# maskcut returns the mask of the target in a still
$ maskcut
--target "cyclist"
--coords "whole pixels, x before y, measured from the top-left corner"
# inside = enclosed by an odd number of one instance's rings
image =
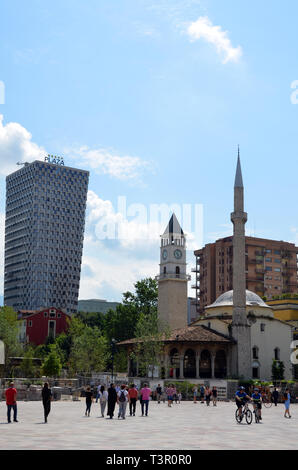
[[[253,406],[255,413],[258,413],[259,420],[262,420],[261,414],[262,402],[262,397],[260,392],[258,388],[256,388],[255,387],[254,392],[252,395]]]
[[[252,399],[246,394],[245,389],[243,386],[240,386],[238,390],[235,395],[235,398],[236,404],[239,410],[240,419],[242,420],[243,416],[242,415],[242,408],[245,404],[247,400],[248,401]]]

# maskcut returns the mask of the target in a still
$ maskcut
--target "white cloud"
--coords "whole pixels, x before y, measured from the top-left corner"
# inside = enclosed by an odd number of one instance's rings
[[[68,149],[64,152],[82,165],[88,167],[105,175],[108,175],[120,180],[127,181],[141,182],[143,174],[148,171],[153,171],[153,164],[138,157],[126,155],[122,156],[108,149],[89,149],[86,145],[75,149]],[[17,162],[31,162],[35,160],[43,160],[47,153],[45,149],[33,142],[31,133],[19,123],[13,122],[3,125],[3,115],[0,114],[0,175],[6,175],[18,169]]]
[[[115,209],[111,201],[101,199],[94,191],[88,190],[87,209],[86,230],[88,234],[94,241],[115,240],[119,243],[119,248],[124,248],[130,250],[142,249],[146,251],[150,250],[160,239],[160,235],[165,228],[165,222],[150,221],[150,215],[147,210],[145,205],[141,204],[132,205],[131,207],[125,208],[123,212]],[[135,211],[130,210],[135,206]],[[132,217],[129,221],[127,216]]]
[[[211,44],[214,45],[219,55],[223,56],[223,63],[226,63],[230,61],[234,62],[238,62],[242,54],[242,48],[239,46],[234,48],[228,36],[228,32],[222,30],[221,26],[214,26],[207,16],[200,16],[197,21],[193,22],[189,25],[187,29],[187,33],[192,41],[202,39]]]
[[[45,150],[32,141],[32,135],[22,126],[18,123],[14,122],[7,123],[5,126],[3,123],[3,115],[0,115],[0,175],[6,175],[18,169],[17,162],[31,162],[35,160],[43,160],[45,155],[47,154]]]
[[[136,182],[140,182],[144,171],[153,170],[153,166],[150,162],[143,160],[139,157],[127,155],[122,156],[108,149],[103,148],[97,149],[91,149],[85,145],[80,147],[66,150],[69,156],[80,161],[82,165],[87,166],[94,170],[120,180],[135,180]]]
[[[119,252],[115,252],[113,257],[111,255],[109,261],[103,260],[101,256],[89,255],[83,256],[82,263],[82,274],[87,269],[90,275],[81,277],[80,288],[79,299],[104,298],[108,300],[121,300],[123,291],[134,291],[134,284],[141,279],[149,277],[153,277],[157,274],[158,268],[158,262],[146,261],[126,256],[121,256]],[[111,298],[109,292],[113,292],[114,296]]]

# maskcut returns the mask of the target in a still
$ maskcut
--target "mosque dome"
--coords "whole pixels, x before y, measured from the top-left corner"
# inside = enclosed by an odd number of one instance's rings
[[[233,306],[233,290],[230,290],[220,295],[214,303],[205,308],[224,307]],[[246,306],[257,307],[261,307],[270,309],[270,307],[255,293],[251,291],[247,290],[246,291]]]

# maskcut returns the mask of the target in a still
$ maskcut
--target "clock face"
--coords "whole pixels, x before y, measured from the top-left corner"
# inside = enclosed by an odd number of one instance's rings
[[[163,260],[166,260],[168,255],[167,251],[165,248],[162,253],[162,256]]]
[[[174,252],[174,255],[176,259],[181,259],[182,257],[182,251],[178,249],[177,248]]]

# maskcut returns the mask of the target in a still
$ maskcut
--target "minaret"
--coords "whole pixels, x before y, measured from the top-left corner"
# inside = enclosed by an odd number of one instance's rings
[[[251,330],[247,320],[246,309],[246,288],[245,245],[245,224],[247,220],[247,214],[244,210],[244,190],[243,183],[240,160],[239,147],[238,150],[238,157],[234,189],[234,211],[231,215],[231,220],[234,226],[233,235],[233,305],[232,330],[232,336],[237,342],[233,352],[232,369],[235,376],[247,378],[251,377]]]
[[[160,258],[160,273],[157,277],[158,283],[158,316],[162,323],[166,325],[172,330],[187,327],[187,284],[189,277],[186,273],[186,252],[185,235],[174,213],[173,214],[164,233],[161,237]]]

